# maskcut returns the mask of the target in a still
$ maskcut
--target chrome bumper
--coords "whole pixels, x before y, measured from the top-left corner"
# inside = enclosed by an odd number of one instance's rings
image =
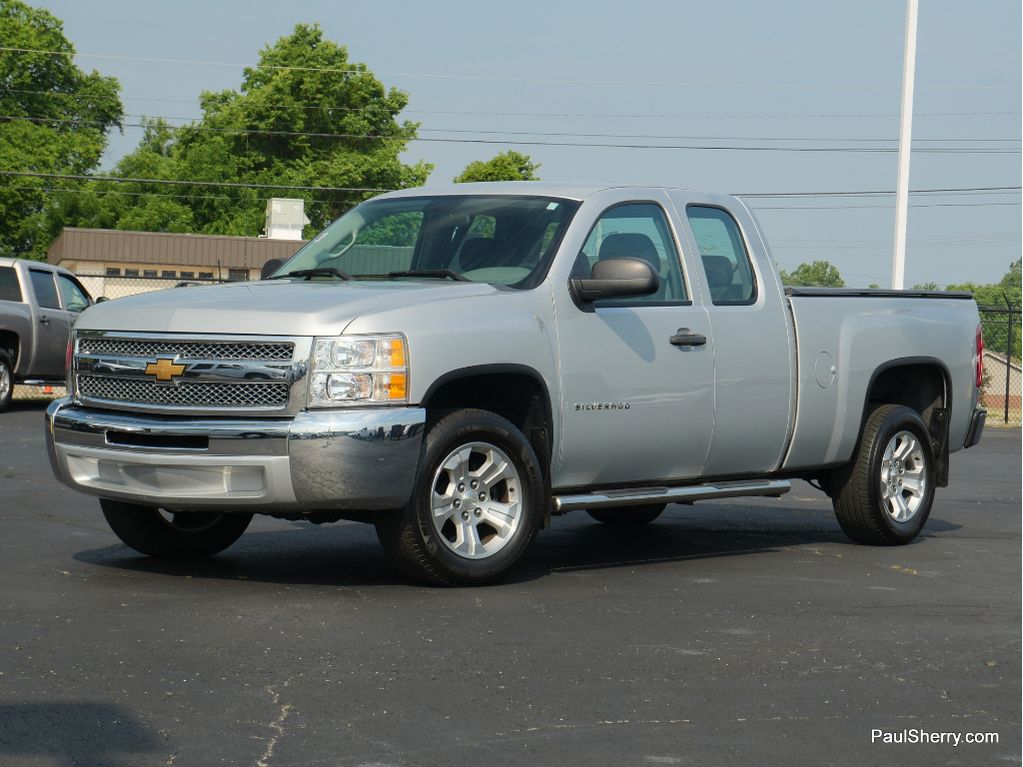
[[[74,405],[68,398],[54,401],[47,409],[47,449],[56,478],[72,488],[89,494],[175,509],[235,508],[248,511],[297,510],[381,510],[401,507],[410,498],[422,444],[425,410],[416,407],[303,412],[292,418],[240,419],[156,416],[97,410]]]

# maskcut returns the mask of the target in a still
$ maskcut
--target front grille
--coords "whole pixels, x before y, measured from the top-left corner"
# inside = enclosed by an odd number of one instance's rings
[[[290,361],[293,356],[294,344],[289,342],[218,342],[176,340],[172,338],[162,339],[141,339],[82,336],[78,342],[78,353],[88,355],[103,355],[145,358],[170,355],[177,355],[183,358],[216,361],[235,360]]]
[[[308,350],[302,339],[252,336],[225,336],[207,337],[181,334],[106,334],[83,331],[76,335],[74,370],[75,394],[83,403],[115,408],[144,409],[195,414],[248,411],[263,413],[288,410],[293,387],[303,377]]]
[[[286,383],[237,383],[185,381],[177,384],[167,385],[143,380],[87,375],[78,375],[78,394],[86,399],[118,403],[134,403],[167,407],[214,409],[232,409],[237,408],[254,409],[271,408],[275,409],[287,407],[290,385]]]

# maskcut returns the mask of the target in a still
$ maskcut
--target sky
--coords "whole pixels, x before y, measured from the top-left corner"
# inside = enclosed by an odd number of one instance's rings
[[[366,2],[307,0],[299,3],[209,0],[28,0],[60,17],[82,68],[118,77],[127,114],[177,118],[176,123],[200,117],[197,99],[202,90],[236,89],[261,48],[292,31],[296,23],[319,23],[329,38],[348,47],[351,61],[363,62],[385,85],[406,91],[411,99],[403,117],[420,123],[419,136],[402,158],[436,165],[428,183],[447,183],[470,162],[510,149],[530,154],[545,181],[661,185],[730,193],[894,192],[896,181],[906,5],[900,0],[735,2],[518,0],[512,4],[457,0]],[[1017,0],[920,0],[910,188],[916,190],[1011,189],[913,194],[910,199],[905,285],[997,282],[1021,252],[1021,3]],[[781,268],[789,270],[821,258],[836,264],[849,286],[890,285],[895,213],[895,194],[847,197],[816,196],[748,197]],[[139,129],[112,135],[104,168],[138,145]],[[745,147],[711,151],[706,146]]]

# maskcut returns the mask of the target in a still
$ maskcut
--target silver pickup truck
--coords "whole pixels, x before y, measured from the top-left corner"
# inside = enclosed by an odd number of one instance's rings
[[[947,484],[950,453],[978,442],[986,415],[978,406],[982,342],[977,307],[968,294],[782,288],[763,236],[746,205],[733,197],[673,189],[572,187],[537,183],[499,183],[407,190],[377,197],[349,211],[263,281],[147,294],[90,308],[77,323],[68,397],[47,409],[48,446],[55,475],[73,488],[97,496],[109,525],[127,546],[156,557],[201,557],[221,551],[242,535],[254,512],[321,523],[343,519],[373,522],[391,561],[412,577],[436,583],[485,584],[508,573],[552,515],[583,509],[603,524],[648,524],[671,502],[784,494],[793,478],[808,478],[831,496],[840,525],[855,542],[905,544],[923,528],[937,488]]]
[[[12,400],[14,384],[64,383],[67,370],[70,329],[78,315],[93,303],[88,292],[70,271],[36,261],[6,258],[0,258],[0,411],[6,410]]]

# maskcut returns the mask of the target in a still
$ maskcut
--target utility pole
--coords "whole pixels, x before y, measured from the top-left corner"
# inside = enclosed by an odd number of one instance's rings
[[[904,289],[905,252],[906,248],[908,207],[908,195],[910,164],[917,28],[918,0],[907,0],[901,115],[899,146],[894,249],[892,271],[892,289]]]

